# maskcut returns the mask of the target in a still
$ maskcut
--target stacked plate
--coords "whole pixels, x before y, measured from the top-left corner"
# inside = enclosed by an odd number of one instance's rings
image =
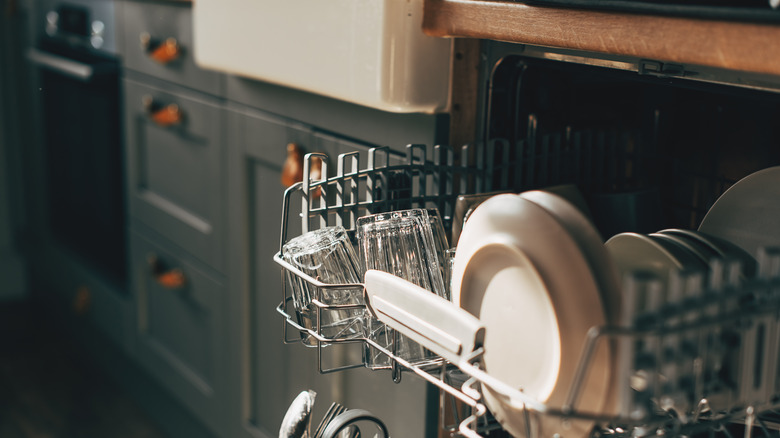
[[[618,388],[618,350],[616,342],[604,341],[596,348],[576,400],[571,397],[576,370],[585,346],[588,331],[593,327],[620,324],[621,300],[620,278],[638,271],[649,272],[664,282],[673,270],[708,270],[715,259],[740,261],[743,277],[751,277],[755,274],[758,248],[765,245],[780,245],[780,228],[775,225],[780,214],[780,171],[779,167],[758,172],[737,183],[720,198],[706,216],[699,230],[666,229],[650,234],[623,233],[612,237],[605,244],[585,214],[562,196],[542,191],[496,195],[486,200],[473,210],[460,235],[452,276],[452,297],[454,302],[478,318],[485,327],[483,366],[489,374],[554,409],[570,407],[580,412],[604,415],[618,415],[620,407]],[[483,384],[484,402],[506,430],[516,437],[558,435],[566,437],[587,437],[594,423],[582,420],[563,422],[559,417],[529,415],[498,392]]]
[[[620,273],[621,278],[628,274],[642,271],[651,273],[665,285],[671,271],[697,270],[705,273],[714,259],[718,259],[741,262],[744,277],[751,277],[755,271],[756,260],[744,250],[732,243],[704,232],[679,229],[667,229],[652,234],[622,233],[609,239],[605,245]]]
[[[606,246],[622,274],[640,270],[649,271],[662,279],[667,277],[670,269],[685,269],[689,268],[706,270],[713,259],[734,260],[741,263],[743,277],[752,277],[756,271],[756,261],[761,247],[780,245],[780,228],[776,225],[780,216],[780,167],[772,167],[752,174],[737,182],[722,195],[709,210],[697,231],[690,230],[670,229],[647,235],[628,233],[619,234],[607,241]]]
[[[759,247],[780,246],[780,229],[777,225],[780,216],[780,167],[772,167],[754,173],[742,179],[729,188],[708,211],[699,227],[699,231],[732,243],[754,257],[758,257]]]
[[[519,195],[507,194],[494,196],[475,209],[461,234],[453,268],[453,301],[480,319],[485,326],[485,350],[483,365],[488,373],[553,408],[561,408],[567,403],[589,328],[615,323],[620,303],[617,275],[598,233],[581,211],[563,198],[548,192],[534,191]],[[588,436],[593,423],[583,421],[562,423],[559,418],[528,416],[518,407],[487,386],[483,386],[485,403],[505,429],[516,436],[562,433],[573,436]],[[574,408],[593,413],[614,412],[616,401],[614,378],[615,347],[604,341],[596,350]]]

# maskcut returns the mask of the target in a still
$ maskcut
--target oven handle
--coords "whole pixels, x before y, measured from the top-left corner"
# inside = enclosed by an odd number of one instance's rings
[[[56,55],[33,48],[30,48],[27,54],[29,59],[35,64],[62,74],[79,80],[83,82],[91,82],[95,72],[93,66],[86,64],[64,57]]]

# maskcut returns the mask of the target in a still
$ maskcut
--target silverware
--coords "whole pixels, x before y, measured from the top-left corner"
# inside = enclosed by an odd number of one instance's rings
[[[389,434],[385,425],[378,417],[367,411],[359,409],[353,409],[342,413],[332,420],[323,433],[323,438],[335,438],[339,437],[350,438],[358,438],[362,435],[356,423],[365,422],[373,423],[378,430],[379,434],[374,436],[381,438],[388,438]],[[347,432],[347,436],[339,435],[343,432]]]
[[[333,402],[328,409],[315,430],[314,435],[313,433],[312,438],[321,438],[328,424],[336,417],[347,410],[347,408],[336,402]]]

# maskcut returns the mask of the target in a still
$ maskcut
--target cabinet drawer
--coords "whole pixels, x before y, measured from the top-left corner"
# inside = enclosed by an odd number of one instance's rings
[[[128,178],[128,189],[131,219],[151,227],[200,259],[220,270],[224,268],[223,254],[224,188],[223,176],[224,160],[220,137],[223,123],[221,110],[216,104],[181,94],[172,94],[125,79],[127,128]],[[176,118],[180,114],[181,122],[167,124]]]
[[[245,149],[247,154],[279,166],[286,161],[287,153],[286,145],[292,143],[297,144],[303,152],[317,152],[326,154],[329,158],[330,174],[335,174],[338,163],[338,154],[360,151],[360,157],[359,170],[367,166],[368,150],[371,146],[364,143],[359,143],[322,132],[313,127],[294,121],[288,120],[263,112],[251,110],[243,110],[243,118],[239,117],[230,129],[230,135],[241,137],[237,140]],[[401,158],[393,156],[390,161],[391,164],[400,164]],[[382,165],[387,161],[384,155],[378,159]],[[357,170],[348,166],[347,170]]]
[[[203,70],[194,63],[193,51],[192,12],[188,4],[171,2],[159,3],[127,1],[122,6],[122,37],[126,68],[148,74],[184,86],[217,95],[224,94],[224,76],[214,71]]]
[[[220,282],[202,271],[184,253],[132,231],[131,236],[132,277],[133,289],[137,295],[136,320],[137,333],[135,349],[139,362],[186,406],[209,425],[214,425],[219,419],[218,398],[223,396],[224,364],[220,360],[227,356],[222,348],[224,341],[223,317],[225,297],[223,288]]]

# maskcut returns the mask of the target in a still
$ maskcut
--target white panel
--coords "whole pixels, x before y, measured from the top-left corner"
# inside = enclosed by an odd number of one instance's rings
[[[199,0],[193,3],[195,59],[201,66],[304,90],[379,109],[396,112],[435,112],[447,109],[448,97],[451,41],[425,36],[422,31],[423,0]]]

